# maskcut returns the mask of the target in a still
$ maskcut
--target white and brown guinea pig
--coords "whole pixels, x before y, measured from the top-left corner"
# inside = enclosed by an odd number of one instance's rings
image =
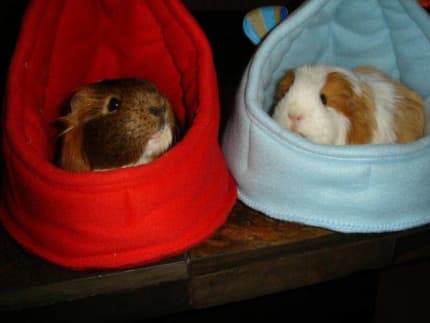
[[[59,162],[60,167],[67,170],[77,172],[91,170],[103,170],[144,164],[154,160],[170,148],[174,140],[176,125],[174,113],[168,99],[160,93],[152,81],[127,78],[100,81],[79,89],[72,97],[70,102],[71,112],[59,120],[65,125],[65,129],[61,136],[62,141]]]
[[[425,135],[424,101],[419,95],[399,82],[389,77],[373,67],[358,67],[351,71],[338,67],[322,65],[304,65],[288,72],[278,83],[276,103],[274,108],[273,117],[280,125],[316,143],[340,145],[351,144],[373,144],[408,143],[416,140]]]

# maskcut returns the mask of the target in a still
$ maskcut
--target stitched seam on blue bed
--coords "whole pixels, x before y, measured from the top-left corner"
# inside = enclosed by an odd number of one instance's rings
[[[429,219],[423,219],[411,221],[396,222],[395,225],[381,225],[377,224],[373,225],[365,225],[354,223],[335,221],[328,219],[321,219],[321,217],[312,217],[292,215],[282,210],[276,210],[270,207],[268,207],[250,198],[239,189],[238,190],[238,195],[239,199],[252,208],[261,211],[266,215],[282,221],[289,221],[302,223],[315,226],[321,226],[330,229],[339,231],[342,228],[346,232],[358,232],[357,230],[363,233],[367,232],[388,231],[397,231],[429,223]]]

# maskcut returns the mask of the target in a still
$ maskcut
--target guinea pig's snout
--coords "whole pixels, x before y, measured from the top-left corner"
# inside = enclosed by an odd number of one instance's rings
[[[167,126],[167,110],[165,106],[164,105],[162,106],[151,106],[149,109],[149,113],[155,117],[157,118],[158,127],[158,131],[164,131],[164,130]]]
[[[287,115],[287,125],[290,130],[296,130],[299,125],[303,119],[303,115],[289,112]]]

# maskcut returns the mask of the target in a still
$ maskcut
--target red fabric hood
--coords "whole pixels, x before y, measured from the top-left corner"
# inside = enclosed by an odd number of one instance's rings
[[[34,253],[52,262],[75,269],[98,268],[115,268],[148,263],[184,251],[206,238],[224,222],[236,198],[235,184],[228,172],[218,144],[219,106],[216,78],[211,51],[206,38],[195,21],[180,1],[170,0],[54,0],[36,0],[31,3],[25,16],[9,74],[5,109],[3,142],[7,171],[0,214],[4,226],[17,241]],[[147,165],[102,172],[69,173],[58,168],[52,163],[57,133],[53,123],[59,115],[62,104],[75,89],[88,82],[117,77],[138,77],[152,80],[171,101],[179,120],[186,128],[183,138],[170,150],[159,159]]]

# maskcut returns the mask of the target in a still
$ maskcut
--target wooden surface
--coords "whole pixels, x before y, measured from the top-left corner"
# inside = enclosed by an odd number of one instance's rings
[[[343,276],[360,270],[380,268],[396,263],[424,258],[430,256],[430,226],[402,232],[385,234],[342,234],[303,225],[273,220],[245,206],[239,202],[231,213],[229,220],[212,238],[190,251],[191,295],[194,306],[203,307],[227,303],[313,284]]]
[[[182,255],[156,264],[124,270],[80,272],[70,271],[48,263],[28,253],[13,241],[4,231],[0,231],[0,310],[10,313],[30,313],[41,310],[51,314],[59,311],[68,317],[76,318],[90,308],[102,307],[101,311],[90,311],[93,318],[133,317],[138,318],[161,315],[194,308],[203,308],[247,299],[322,282],[367,269],[384,268],[391,265],[428,258],[430,254],[430,226],[400,232],[381,234],[341,234],[322,229],[270,219],[238,202],[232,211],[227,222],[209,239]]]
[[[0,229],[0,315],[2,323],[9,314],[16,320],[22,315],[42,317],[47,321],[60,317],[62,321],[88,319],[123,319],[134,320],[192,309],[200,309],[234,302],[319,283],[366,270],[388,268],[398,264],[416,262],[430,257],[430,226],[399,232],[383,234],[343,234],[303,225],[273,220],[253,210],[238,202],[230,214],[227,222],[209,239],[183,255],[146,266],[124,270],[76,272],[58,267],[28,253],[13,241],[4,230]],[[195,15],[207,35],[213,48],[220,89],[222,115],[221,132],[232,108],[235,92],[243,70],[256,48],[243,36],[241,29],[242,12],[210,13],[205,9]]]

